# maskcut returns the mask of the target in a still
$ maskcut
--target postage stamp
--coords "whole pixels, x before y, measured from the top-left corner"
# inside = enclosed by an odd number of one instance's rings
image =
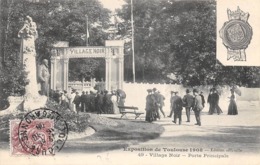
[[[35,155],[33,156],[42,155],[55,155],[55,153],[61,150],[67,139],[68,133],[68,129],[66,121],[63,120],[60,114],[55,111],[47,109],[38,109],[30,112],[26,114],[22,120],[14,120],[10,121],[10,143],[11,155]]]

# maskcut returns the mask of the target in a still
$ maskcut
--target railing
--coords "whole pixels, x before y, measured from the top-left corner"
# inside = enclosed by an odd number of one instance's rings
[[[105,86],[105,82],[101,81],[102,82],[98,81],[95,81],[95,79],[91,79],[91,81],[74,81],[68,82],[68,88],[70,92],[73,89],[75,89],[79,91],[90,91],[90,89],[95,87],[97,84],[97,88],[99,88],[96,90],[102,90],[106,89],[104,88]]]
[[[80,81],[70,81],[72,82],[68,82],[68,88],[71,89],[72,89],[72,88],[80,91],[85,90],[89,90],[90,88],[95,86],[98,82],[94,81],[82,81],[84,82]]]

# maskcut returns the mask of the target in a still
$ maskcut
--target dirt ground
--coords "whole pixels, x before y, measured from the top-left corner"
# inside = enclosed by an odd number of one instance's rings
[[[115,132],[108,130],[103,134],[99,134],[93,135],[83,140],[69,141],[61,152],[53,158],[43,158],[52,163],[63,162],[59,164],[71,164],[67,162],[75,161],[74,164],[148,164],[201,164],[217,164],[256,165],[260,164],[260,107],[258,102],[238,102],[238,115],[234,116],[227,115],[227,110],[222,106],[223,114],[219,115],[216,114],[212,115],[207,114],[208,108],[204,109],[202,115],[202,126],[198,126],[194,125],[195,119],[193,112],[192,113],[190,123],[186,123],[186,117],[183,109],[182,117],[183,119],[182,125],[174,124],[171,118],[162,118],[161,120],[154,122],[154,126],[157,124],[164,128],[164,132],[159,136],[148,141],[141,138],[142,133],[146,133],[153,130],[138,129],[138,125],[149,124],[144,122],[144,114],[140,119],[134,120],[133,116],[129,115],[127,119],[120,120],[120,115],[102,115],[112,119],[124,123],[125,121],[135,123],[130,127],[125,127],[129,130],[124,130],[118,126],[119,130]],[[29,158],[37,161],[42,158]],[[166,110],[166,115],[170,112]],[[130,131],[134,134],[129,134]],[[155,129],[160,127],[153,127]]]

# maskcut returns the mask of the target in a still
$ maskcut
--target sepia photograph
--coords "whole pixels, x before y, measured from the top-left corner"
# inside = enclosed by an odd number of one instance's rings
[[[260,15],[259,11],[260,1],[256,0],[0,0],[0,7],[0,165],[44,165],[48,164],[59,165],[87,165],[91,164],[136,165],[171,164],[198,165],[260,165]]]

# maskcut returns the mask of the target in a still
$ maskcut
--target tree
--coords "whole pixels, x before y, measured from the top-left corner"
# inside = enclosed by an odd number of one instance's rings
[[[172,0],[168,1],[148,0],[133,0],[134,10],[135,48],[136,62],[136,73],[137,81],[162,82],[167,81],[167,73],[174,73],[177,78],[177,82],[190,86],[203,85],[225,85],[236,84],[246,86],[260,86],[259,67],[234,67],[222,66],[216,59],[216,1],[176,1]],[[117,11],[119,16],[125,20],[125,25],[130,27],[130,0],[126,0],[126,4],[122,9]],[[131,54],[130,50],[125,54]],[[128,31],[125,36],[132,32]]]

